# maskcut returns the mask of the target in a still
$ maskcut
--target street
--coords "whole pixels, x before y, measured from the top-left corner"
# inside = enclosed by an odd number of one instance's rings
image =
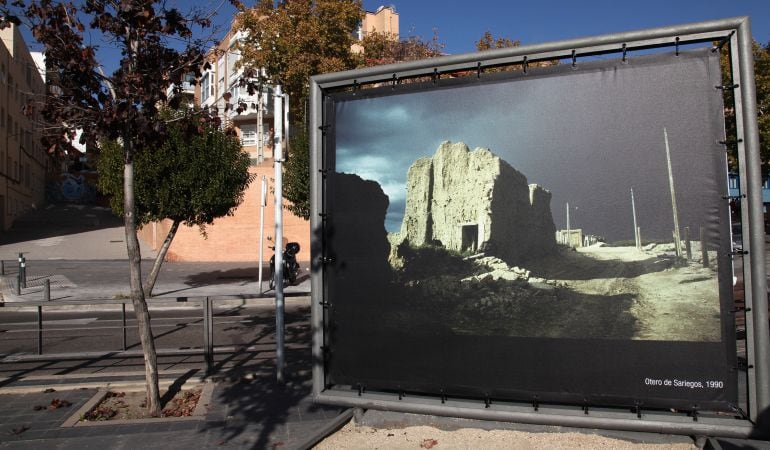
[[[5,311],[0,317],[0,378],[16,377],[21,373],[33,371],[35,375],[62,375],[124,373],[128,371],[143,371],[143,361],[136,331],[136,323],[131,310],[126,313],[127,340],[126,345],[127,354],[104,356],[123,351],[122,311],[43,311],[43,357],[37,357],[37,313],[33,311]],[[272,367],[275,354],[274,330],[275,320],[273,302],[266,299],[263,304],[243,306],[221,306],[215,308],[213,322],[215,352],[218,356],[219,370],[243,363],[245,359],[263,359]],[[151,309],[152,326],[159,357],[159,370],[177,370],[200,369],[203,365],[203,318],[201,309],[188,307],[174,308]],[[310,332],[308,299],[289,299],[286,306],[286,351],[309,349]],[[46,359],[45,354],[51,355],[53,359]]]

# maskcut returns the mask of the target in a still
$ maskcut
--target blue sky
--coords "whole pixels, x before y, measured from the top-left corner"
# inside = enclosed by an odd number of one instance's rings
[[[472,2],[453,0],[394,1],[390,3],[367,0],[363,4],[367,10],[374,11],[381,4],[394,4],[400,16],[400,30],[402,35],[415,34],[427,39],[431,37],[433,27],[437,28],[439,39],[446,44],[445,51],[455,54],[475,51],[475,43],[487,29],[495,36],[521,40],[523,45],[595,35],[747,15],[751,17],[753,37],[765,45],[770,39],[770,0],[738,0],[726,1],[704,0],[650,0],[633,2],[560,0],[512,1],[476,0]]]
[[[510,1],[477,0],[473,2],[454,0],[384,1],[364,0],[365,10],[373,11],[382,5],[394,5],[400,17],[401,36],[415,35],[430,40],[435,27],[440,41],[445,44],[444,52],[455,54],[475,51],[475,43],[487,29],[497,37],[506,37],[530,44],[602,34],[746,15],[751,17],[753,38],[764,44],[770,43],[770,0],[740,0],[726,1],[704,0],[647,0],[643,2],[583,1],[566,0]],[[217,12],[213,22],[219,29],[217,37],[224,35],[232,19],[235,10],[227,0],[167,0],[167,4],[186,11],[193,7]],[[118,55],[103,45],[101,57],[108,70],[114,69]],[[244,0],[245,5],[253,4],[253,0]],[[25,32],[25,40],[30,41],[29,34]]]

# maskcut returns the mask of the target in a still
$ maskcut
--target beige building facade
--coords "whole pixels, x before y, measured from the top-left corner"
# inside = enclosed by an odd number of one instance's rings
[[[396,11],[394,6],[381,6],[374,12],[366,12],[361,25],[358,37],[360,41],[367,34],[373,32],[383,33],[394,36],[398,39],[399,33],[399,15]]]
[[[29,117],[23,113],[26,104],[43,100],[45,93],[45,85],[33,58],[16,26],[11,26],[0,31],[1,42],[0,47],[0,231],[8,230],[13,224],[15,220],[31,209],[41,206],[45,198],[45,179],[50,163],[40,142],[40,132],[37,117]]]

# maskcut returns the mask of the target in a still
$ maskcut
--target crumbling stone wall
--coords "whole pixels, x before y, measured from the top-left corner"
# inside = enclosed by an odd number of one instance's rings
[[[453,250],[474,252],[481,251],[497,256],[512,264],[525,260],[532,255],[542,255],[553,251],[556,246],[554,238],[555,228],[550,210],[550,192],[536,185],[529,185],[525,176],[487,149],[481,148],[470,151],[466,144],[446,141],[441,144],[433,157],[417,159],[407,173],[407,195],[405,215],[399,236],[391,238],[391,243],[407,243],[412,246],[437,244]]]

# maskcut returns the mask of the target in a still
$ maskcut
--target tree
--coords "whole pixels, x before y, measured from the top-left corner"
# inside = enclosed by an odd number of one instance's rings
[[[84,130],[81,140],[93,146],[101,139],[121,139],[123,146],[124,195],[123,206],[127,250],[129,262],[131,297],[145,360],[148,413],[152,415],[160,414],[157,361],[149,314],[141,282],[141,258],[136,229],[134,186],[135,159],[140,149],[156,147],[165,139],[166,131],[162,122],[157,120],[159,104],[166,100],[166,88],[173,84],[181,87],[184,76],[191,73],[200,78],[204,41],[193,39],[193,29],[210,26],[208,17],[198,14],[185,15],[161,0],[89,0],[80,4],[67,0],[28,0],[16,0],[10,5],[0,0],[0,26],[23,22],[30,27],[33,37],[44,47],[49,92],[40,111],[50,130],[42,139],[51,154],[64,154],[73,150],[71,143],[77,129]],[[118,49],[121,55],[119,67],[108,77],[97,60],[97,47],[91,43],[101,41]],[[27,105],[26,113],[33,114],[39,105]]]
[[[360,45],[363,50],[358,56],[358,67],[367,67],[400,62],[417,60],[440,56],[444,46],[439,40],[437,32],[434,28],[433,38],[427,42],[418,36],[410,36],[403,40],[390,34],[375,31],[369,33],[361,40]]]
[[[213,223],[214,219],[232,214],[234,209],[242,202],[245,190],[254,177],[248,171],[250,161],[247,153],[243,152],[238,137],[219,129],[215,124],[201,120],[199,112],[188,111],[176,112],[168,110],[163,115],[168,124],[168,136],[164,143],[156,148],[146,149],[138,153],[135,161],[136,177],[134,186],[136,198],[136,220],[138,226],[168,218],[172,223],[167,235],[157,255],[143,288],[146,296],[151,296],[159,271],[180,224],[198,227],[205,237],[205,226]],[[123,215],[123,147],[115,141],[103,141],[98,162],[99,189],[104,193],[111,196],[110,202],[113,212]],[[188,133],[190,127],[195,129]]]
[[[762,172],[764,177],[770,174],[770,41],[764,46],[753,40],[753,49],[757,110],[757,121],[760,145],[760,155],[762,163]],[[729,141],[736,139],[736,128],[733,91],[727,88],[724,92],[726,132]],[[732,84],[730,65],[730,56],[725,46],[720,57],[722,72],[723,84],[727,85]],[[735,146],[728,146],[728,158],[731,170],[737,171],[737,154]]]
[[[350,50],[354,40],[353,36],[363,16],[361,0],[296,0],[275,4],[270,0],[262,0],[252,9],[241,8],[235,23],[236,28],[245,32],[246,37],[238,46],[241,56],[240,64],[244,69],[243,83],[252,91],[266,84],[280,84],[284,93],[290,96],[290,120],[293,130],[304,130],[306,105],[309,91],[309,78],[313,75],[356,68],[357,58]],[[283,197],[291,202],[287,207],[294,215],[309,219],[309,151],[306,133],[302,132],[290,141],[289,154],[284,169],[285,176]]]
[[[349,49],[354,41],[353,35],[363,16],[361,0],[298,0],[279,2],[277,7],[272,0],[262,0],[254,7],[249,9],[241,8],[236,19],[236,27],[247,35],[239,45],[241,64],[244,68],[244,79],[256,84],[281,84],[284,93],[288,93],[291,99],[290,122],[302,125],[305,121],[305,105],[309,90],[309,79],[312,75],[355,68],[355,58]]]
[[[497,37],[496,39],[488,29],[481,38],[476,43],[477,51],[483,51],[495,49],[518,47],[522,44],[519,40],[512,40],[506,37]],[[497,67],[485,68],[484,70],[488,72],[515,71],[519,71],[523,70],[523,64],[514,64],[503,67]],[[557,60],[541,60],[526,63],[528,67],[547,67],[556,65],[560,62]]]
[[[309,144],[307,133],[304,128],[300,128],[290,139],[291,156],[284,165],[284,176],[283,180],[284,186],[283,197],[291,203],[286,208],[298,217],[302,217],[308,219],[310,215],[310,210],[309,197],[310,193],[309,178],[309,165],[310,161]]]
[[[494,38],[491,32],[488,29],[481,38],[476,43],[477,51],[483,51],[492,49],[496,49],[514,47],[519,47],[521,44],[519,40],[513,41],[506,37],[498,38]]]

